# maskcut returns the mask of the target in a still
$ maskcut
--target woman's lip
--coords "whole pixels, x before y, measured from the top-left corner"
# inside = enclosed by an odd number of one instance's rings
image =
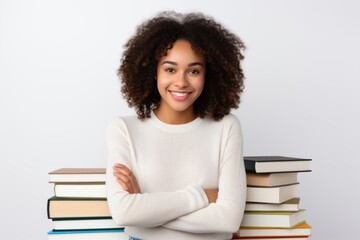
[[[170,91],[172,90],[169,91],[173,99],[180,101],[184,101],[185,100],[190,96],[191,92],[179,91]]]
[[[169,92],[182,93],[191,93],[191,91],[181,91],[173,90],[169,90]]]

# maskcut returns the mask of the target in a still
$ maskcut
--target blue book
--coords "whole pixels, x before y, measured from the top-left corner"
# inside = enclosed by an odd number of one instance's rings
[[[115,240],[128,239],[128,238],[124,231],[124,228],[117,228],[115,229],[99,229],[77,230],[53,230],[48,232],[48,239],[51,240],[85,240],[83,239],[90,240]]]

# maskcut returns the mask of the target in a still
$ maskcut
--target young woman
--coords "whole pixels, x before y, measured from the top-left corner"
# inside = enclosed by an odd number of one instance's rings
[[[243,58],[242,52],[244,45],[241,40],[214,20],[201,14],[181,14],[166,12],[162,13],[139,26],[135,35],[127,42],[118,73],[122,82],[122,92],[129,105],[136,108],[137,116],[116,117],[110,121],[108,128],[108,150],[107,181],[108,203],[113,219],[118,225],[125,226],[125,230],[131,239],[155,240],[170,239],[174,240],[209,239],[232,239],[232,233],[239,229],[244,210],[246,195],[246,181],[243,161],[241,128],[238,119],[230,113],[231,108],[238,108],[244,77],[240,62]]]

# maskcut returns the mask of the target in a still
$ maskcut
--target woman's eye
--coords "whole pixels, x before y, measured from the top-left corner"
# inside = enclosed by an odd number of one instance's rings
[[[175,71],[175,69],[171,68],[166,68],[165,71],[169,73],[174,73]]]
[[[191,74],[199,74],[200,73],[197,69],[193,69],[188,72]]]

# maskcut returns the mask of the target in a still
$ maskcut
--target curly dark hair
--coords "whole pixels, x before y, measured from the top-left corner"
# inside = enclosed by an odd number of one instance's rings
[[[160,102],[160,95],[157,88],[157,84],[155,79],[157,74],[157,64],[161,57],[165,56],[176,40],[183,39],[190,42],[195,52],[204,56],[206,63],[206,71],[204,89],[194,104],[194,110],[197,115],[202,118],[208,115],[216,120],[220,120],[226,115],[230,113],[231,108],[238,108],[240,101],[240,96],[244,87],[244,75],[241,67],[240,62],[244,57],[242,52],[245,48],[244,44],[237,36],[226,29],[212,18],[199,13],[182,14],[174,12],[163,12],[138,26],[136,33],[124,46],[124,51],[118,73],[122,83],[121,92],[128,103],[129,107],[135,107],[139,119],[149,118],[151,111],[159,106]]]

